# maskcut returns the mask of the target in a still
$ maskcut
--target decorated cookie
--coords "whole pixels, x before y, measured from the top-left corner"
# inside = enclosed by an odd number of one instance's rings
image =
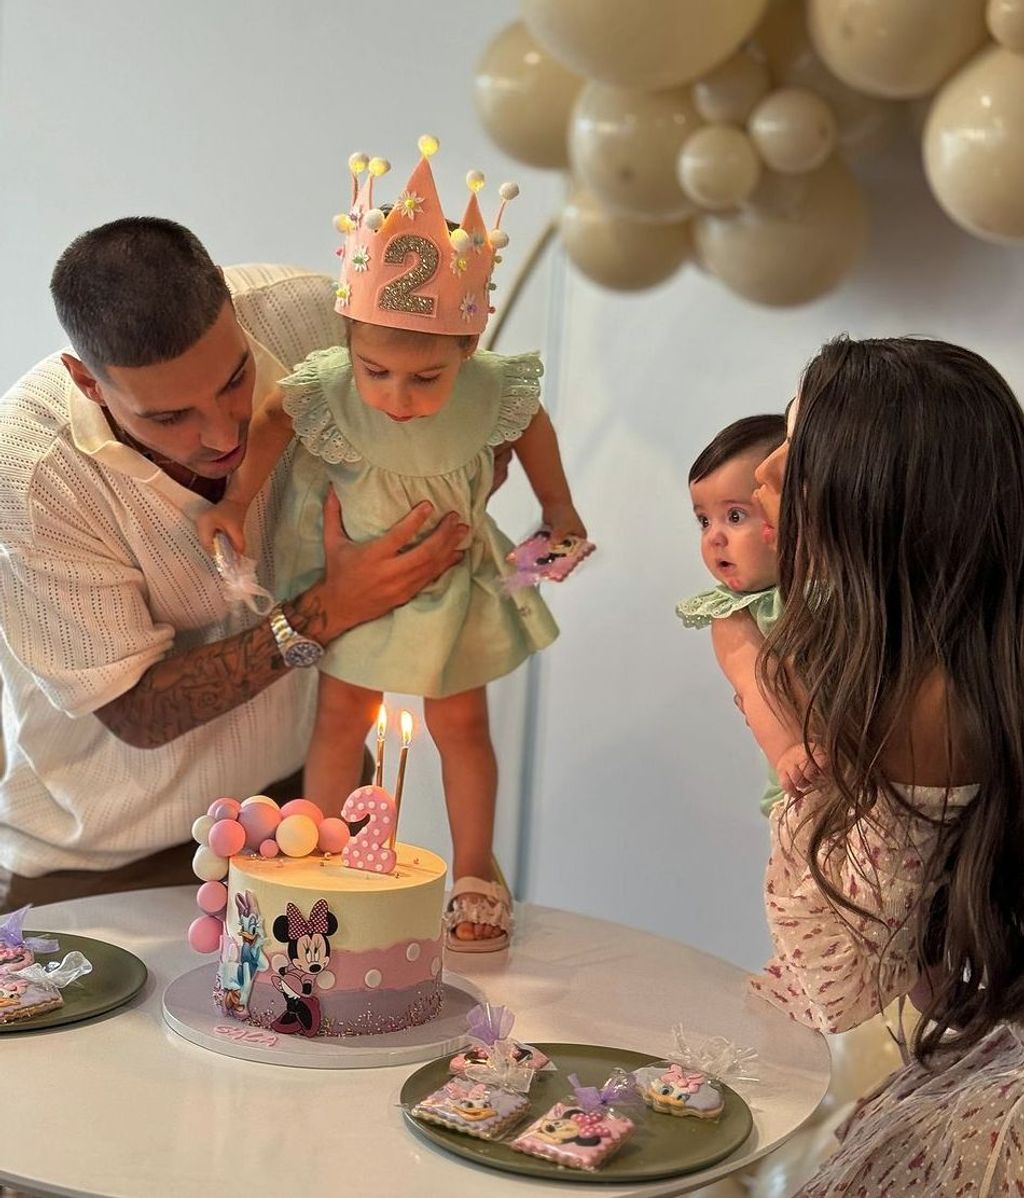
[[[490,1047],[486,1045],[470,1045],[450,1061],[450,1069],[453,1074],[462,1075],[469,1065],[489,1063],[491,1055]],[[550,1059],[537,1048],[511,1039],[514,1060],[534,1070],[539,1070],[548,1064]]]
[[[570,536],[554,544],[550,539],[550,532],[543,528],[513,549],[507,556],[507,561],[513,565],[514,571],[505,577],[504,585],[511,590],[538,585],[542,582],[551,581],[557,582],[564,581],[577,565],[594,551],[595,545],[582,537]]]
[[[472,1040],[471,1044],[450,1061],[451,1072],[457,1075],[464,1074],[468,1066],[489,1064],[493,1055],[493,1045],[501,1040],[505,1046],[504,1053],[515,1065],[524,1065],[533,1070],[543,1069],[549,1062],[549,1058],[534,1047],[509,1038],[509,1034],[515,1022],[515,1016],[506,1006],[484,1003],[473,1007],[467,1014],[467,1030]]]
[[[685,1068],[677,1063],[641,1067],[634,1074],[638,1092],[645,1103],[655,1111],[681,1117],[691,1116],[706,1120],[716,1120],[724,1108],[724,1099],[720,1090],[704,1073],[697,1070]]]
[[[56,939],[45,937],[25,937],[23,933],[24,920],[30,909],[31,903],[0,918],[0,969],[7,971],[20,970],[32,964],[35,959],[35,952],[50,953],[58,951],[59,945]]]
[[[546,1159],[570,1168],[596,1171],[618,1150],[634,1131],[635,1125],[631,1119],[617,1112],[598,1109],[589,1112],[571,1104],[558,1102],[512,1141],[510,1147],[517,1151]]]
[[[501,1136],[503,1132],[521,1120],[530,1107],[525,1095],[503,1090],[494,1086],[458,1079],[453,1079],[439,1089],[428,1095],[412,1109],[411,1113],[415,1118],[440,1125],[454,1131],[485,1140],[492,1140]]]
[[[64,1003],[60,992],[56,987],[28,979],[19,971],[0,969],[0,1024],[30,1018],[61,1007]]]

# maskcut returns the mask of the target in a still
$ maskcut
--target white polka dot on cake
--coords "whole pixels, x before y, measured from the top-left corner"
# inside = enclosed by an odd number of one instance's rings
[[[436,977],[439,973],[441,968],[441,961],[439,957],[434,957],[431,963],[431,974]]]
[[[376,969],[371,969],[365,974],[364,981],[367,987],[372,988],[376,988],[380,986],[382,979],[382,975],[380,971]]]
[[[421,946],[417,943],[412,943],[408,945],[405,955],[408,961],[413,962],[417,960],[421,953]]]

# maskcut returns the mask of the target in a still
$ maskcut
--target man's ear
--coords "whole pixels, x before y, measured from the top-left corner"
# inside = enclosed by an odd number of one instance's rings
[[[68,353],[61,353],[61,360],[78,389],[91,400],[101,406],[106,406],[98,381],[93,373],[79,359]]]

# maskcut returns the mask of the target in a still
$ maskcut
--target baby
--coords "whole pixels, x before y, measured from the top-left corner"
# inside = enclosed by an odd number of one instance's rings
[[[774,535],[753,497],[756,467],[786,439],[786,421],[783,415],[761,415],[741,419],[722,430],[693,462],[688,479],[693,508],[701,533],[701,556],[718,586],[678,603],[676,611],[687,627],[700,628],[710,624],[717,662],[735,689],[737,703],[772,769],[760,806],[764,814],[785,794],[798,794],[812,786],[819,769],[806,748],[797,714],[782,709],[761,692],[756,676],[756,662],[765,636],[781,614]]]

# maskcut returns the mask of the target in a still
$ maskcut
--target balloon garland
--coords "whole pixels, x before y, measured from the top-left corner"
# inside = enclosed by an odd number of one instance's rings
[[[1024,245],[1024,0],[809,0],[522,0],[523,19],[504,29],[483,52],[474,77],[477,109],[487,133],[504,152],[530,165],[570,171],[570,192],[557,224],[569,258],[584,275],[611,289],[629,291],[655,286],[692,258],[737,294],[760,304],[783,306],[808,302],[835,288],[855,265],[867,241],[864,197],[849,164],[877,150],[907,104],[929,103],[921,137],[926,176],[937,201],[954,222],[978,238]]]

